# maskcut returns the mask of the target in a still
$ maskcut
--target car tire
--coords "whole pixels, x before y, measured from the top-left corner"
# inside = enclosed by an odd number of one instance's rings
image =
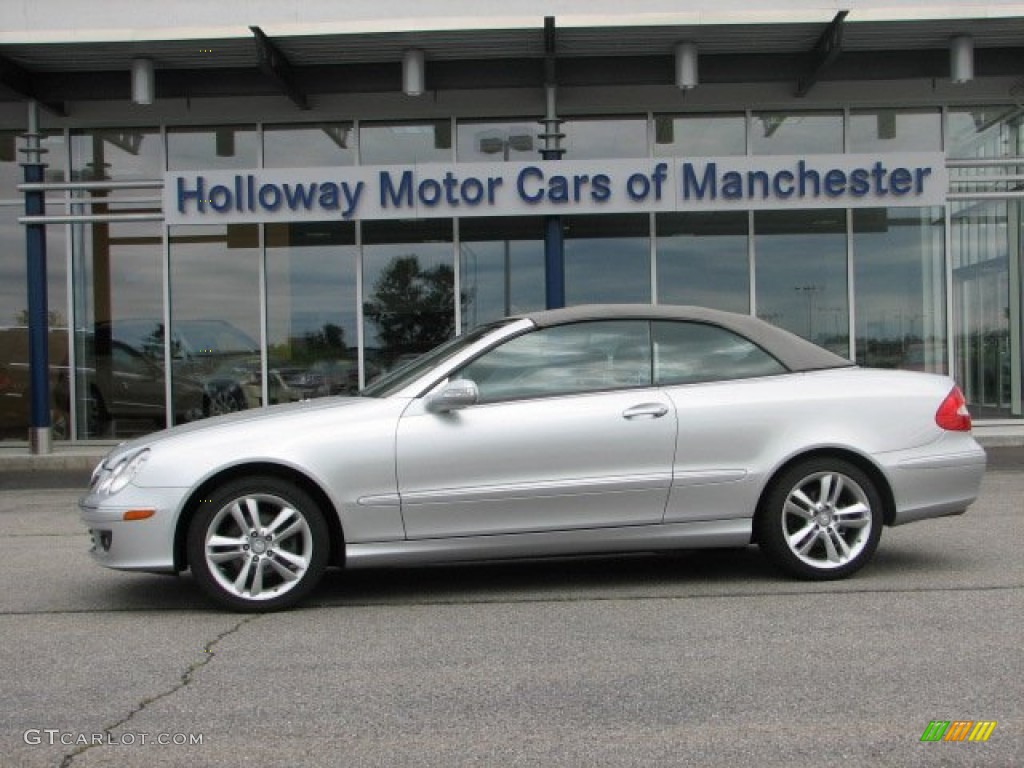
[[[247,407],[243,393],[235,386],[214,388],[212,392],[204,398],[204,411],[207,416],[218,416],[245,410]]]
[[[883,520],[883,500],[875,483],[863,470],[849,462],[838,458],[820,457],[801,462],[783,471],[773,482],[755,519],[755,533],[759,546],[770,561],[785,572],[803,579],[824,580],[844,578],[859,570],[870,560],[879,542]]]
[[[201,502],[190,523],[187,536],[187,554],[193,575],[204,592],[218,604],[231,610],[246,612],[274,611],[293,606],[309,593],[321,579],[328,562],[329,532],[321,509],[304,490],[284,480],[270,477],[236,480],[225,484]]]

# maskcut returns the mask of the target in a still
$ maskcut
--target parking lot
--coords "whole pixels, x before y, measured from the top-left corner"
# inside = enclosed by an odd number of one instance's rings
[[[92,564],[74,506],[78,493],[55,475],[48,488],[0,486],[0,638],[0,766],[816,766],[1014,766],[1024,752],[1024,555],[1024,466],[998,458],[985,479],[982,497],[967,515],[886,530],[874,562],[852,580],[814,585],[790,580],[771,571],[756,549],[331,574],[302,609],[283,614],[248,617],[220,612],[205,602],[190,579],[110,572]],[[920,742],[923,731],[933,721],[996,721],[988,742]]]

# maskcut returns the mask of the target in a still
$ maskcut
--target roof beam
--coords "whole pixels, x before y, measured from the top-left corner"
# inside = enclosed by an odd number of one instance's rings
[[[310,109],[306,94],[298,87],[292,66],[284,55],[264,32],[257,26],[251,26],[250,29],[254,35],[257,45],[258,67],[265,75],[274,81],[285,95],[302,110]]]
[[[62,104],[44,102],[36,95],[36,91],[33,85],[31,72],[5,56],[0,56],[0,86],[4,87],[21,98],[28,100],[36,100],[41,108],[53,115],[59,117],[66,117],[66,112]]]
[[[818,40],[812,52],[812,60],[809,74],[799,81],[795,95],[799,98],[805,96],[818,81],[822,75],[835,61],[841,52],[842,36],[842,26],[849,11],[843,10],[838,12]]]

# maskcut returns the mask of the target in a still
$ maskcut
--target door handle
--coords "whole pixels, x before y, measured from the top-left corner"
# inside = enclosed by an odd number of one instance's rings
[[[628,420],[643,419],[654,419],[662,417],[667,414],[669,409],[664,405],[660,403],[644,403],[626,409],[622,414],[623,418]]]

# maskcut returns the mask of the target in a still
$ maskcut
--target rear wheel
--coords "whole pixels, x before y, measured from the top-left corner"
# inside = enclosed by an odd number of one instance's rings
[[[190,525],[187,543],[190,567],[199,585],[217,603],[232,610],[252,612],[282,609],[296,604],[318,583],[328,563],[329,532],[321,511],[307,493],[290,483],[272,477],[228,482],[201,504]]]
[[[755,521],[758,543],[768,558],[781,569],[802,578],[820,580],[842,578],[856,572],[870,559],[878,545],[883,521],[881,495],[870,477],[856,466],[842,459],[823,457],[802,462],[785,471],[775,480]]]

